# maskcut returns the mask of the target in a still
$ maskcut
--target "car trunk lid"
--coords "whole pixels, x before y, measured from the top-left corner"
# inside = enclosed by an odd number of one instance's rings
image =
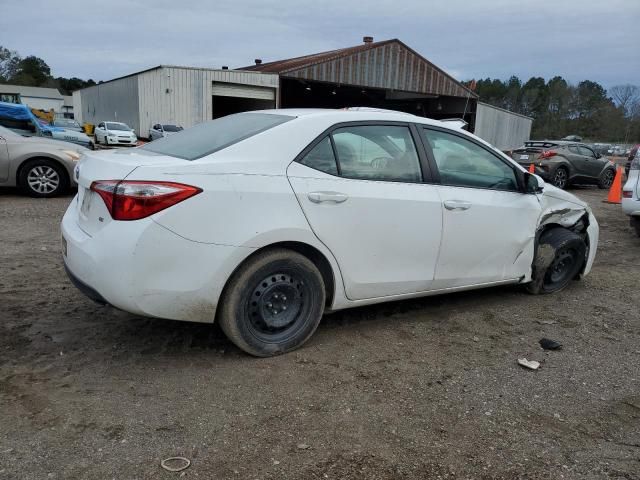
[[[526,142],[523,147],[516,149],[511,152],[511,158],[526,168],[532,163],[537,163],[540,159],[543,152],[558,146],[558,143],[538,141],[532,141],[530,142]]]

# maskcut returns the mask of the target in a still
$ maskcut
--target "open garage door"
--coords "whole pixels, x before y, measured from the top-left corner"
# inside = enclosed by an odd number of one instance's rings
[[[276,92],[274,88],[228,83],[214,82],[212,89],[212,110],[214,119],[238,112],[275,108],[276,104]]]

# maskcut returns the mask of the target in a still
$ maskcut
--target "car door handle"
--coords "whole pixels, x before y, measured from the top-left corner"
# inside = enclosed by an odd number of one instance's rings
[[[337,192],[323,191],[319,191],[315,192],[310,192],[308,195],[309,200],[314,203],[321,203],[326,202],[337,203],[341,203],[347,200],[348,196],[345,194]]]
[[[444,205],[447,210],[467,210],[472,207],[470,202],[454,200],[448,200],[444,202]]]

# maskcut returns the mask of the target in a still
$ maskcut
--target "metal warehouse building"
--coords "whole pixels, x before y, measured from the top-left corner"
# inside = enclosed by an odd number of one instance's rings
[[[160,66],[74,92],[74,110],[78,121],[93,123],[109,120],[126,122],[142,137],[146,137],[151,126],[156,123],[178,123],[185,127],[232,113],[265,108],[297,108],[306,107],[339,108],[351,106],[366,106],[398,110],[437,119],[462,118],[468,123],[470,131],[482,131],[485,138],[497,135],[489,123],[482,125],[482,119],[493,120],[500,116],[502,126],[507,129],[496,146],[506,149],[518,146],[529,137],[514,139],[514,132],[530,132],[531,120],[521,116],[505,117],[506,111],[493,112],[491,106],[479,107],[486,112],[477,119],[478,95],[397,39],[376,42],[370,37],[364,37],[362,45],[289,59],[265,63],[256,58],[254,65],[234,70]]]

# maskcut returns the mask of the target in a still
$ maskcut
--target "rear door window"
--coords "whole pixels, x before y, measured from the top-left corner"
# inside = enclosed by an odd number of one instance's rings
[[[314,169],[333,175],[338,175],[338,171],[333,149],[331,143],[331,139],[327,136],[322,140],[300,160],[300,163]]]

